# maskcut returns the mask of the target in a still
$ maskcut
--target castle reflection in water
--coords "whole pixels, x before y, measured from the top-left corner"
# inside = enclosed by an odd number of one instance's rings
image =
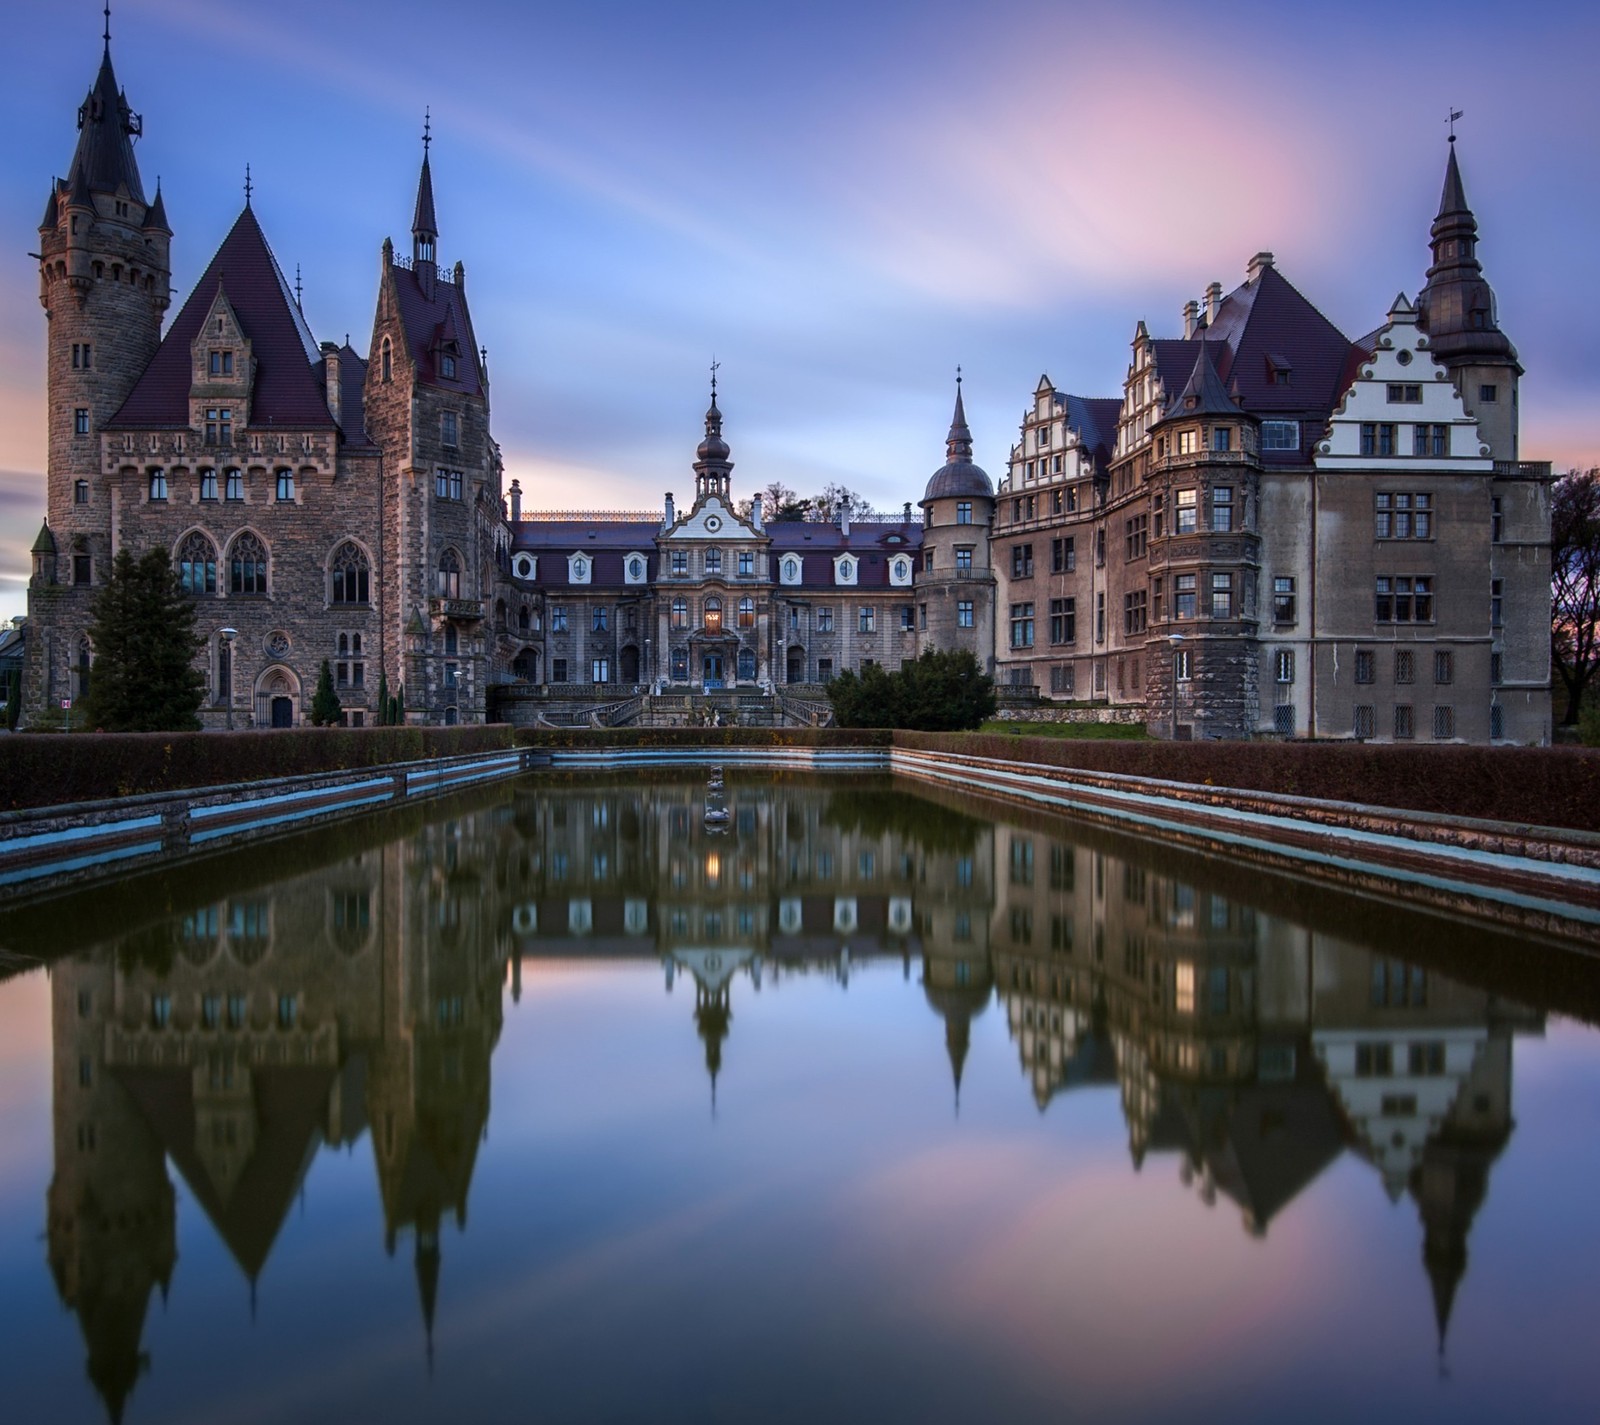
[[[1415,1199],[1442,1340],[1491,1167],[1511,1134],[1511,1034],[1542,1030],[1542,1017],[1486,992],[1151,869],[1132,842],[1108,851],[1059,824],[994,824],[947,805],[872,786],[731,782],[729,827],[707,828],[702,790],[683,783],[516,791],[483,808],[252,890],[219,896],[77,952],[53,972],[55,1171],[48,1195],[48,1260],[62,1299],[81,1323],[90,1376],[115,1419],[148,1361],[141,1344],[152,1293],[167,1290],[177,1263],[174,1168],[253,1288],[318,1149],[371,1142],[388,1252],[408,1236],[429,1350],[446,1218],[464,1228],[469,1187],[490,1111],[490,1061],[502,1028],[504,987],[519,1001],[527,961],[655,958],[667,987],[687,976],[713,1094],[737,994],[820,972],[847,986],[853,967],[887,956],[916,969],[959,1094],[974,1018],[1004,1014],[1026,1088],[1042,1113],[1060,1096],[1099,1086],[1119,1091],[1134,1166],[1151,1154],[1177,1154],[1182,1177],[1208,1204],[1226,1196],[1255,1235],[1346,1151],[1370,1163],[1384,1192]]]

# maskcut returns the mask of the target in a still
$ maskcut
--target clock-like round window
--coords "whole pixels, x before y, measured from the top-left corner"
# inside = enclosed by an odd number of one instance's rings
[[[705,521],[705,527],[709,532],[716,533],[722,526],[722,522],[719,516],[713,514],[707,517]]]

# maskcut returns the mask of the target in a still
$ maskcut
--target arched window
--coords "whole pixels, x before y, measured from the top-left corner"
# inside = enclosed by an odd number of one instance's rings
[[[519,608],[518,621],[519,629],[524,632],[528,630],[530,626],[530,611],[528,606],[525,604]]]
[[[267,553],[259,538],[248,530],[235,537],[230,549],[230,592],[237,595],[265,595],[268,591],[268,574]]]
[[[390,338],[384,337],[382,344],[381,369],[381,380],[386,383],[392,381],[392,344]]]
[[[364,604],[369,602],[369,562],[364,552],[354,542],[348,541],[337,547],[332,559],[332,602],[339,604]]]
[[[738,608],[738,624],[740,628],[753,628],[755,623],[755,603],[753,598],[747,596],[740,600]]]
[[[671,607],[671,628],[676,629],[683,629],[687,627],[688,617],[688,607],[686,598],[678,597],[672,600]]]
[[[149,500],[153,502],[166,501],[168,497],[168,485],[166,473],[161,467],[149,470],[148,485]]]
[[[459,559],[453,550],[446,550],[440,557],[437,573],[437,593],[440,598],[455,599],[460,598],[460,564]]]
[[[178,571],[183,592],[192,595],[214,595],[217,591],[217,559],[215,547],[207,535],[194,530],[181,541],[178,553]]]
[[[349,638],[347,634],[341,633],[338,637],[337,649],[339,657],[346,657],[349,653]]]
[[[714,597],[710,597],[705,600],[704,611],[704,626],[707,632],[715,634],[722,631],[722,607],[720,599]]]

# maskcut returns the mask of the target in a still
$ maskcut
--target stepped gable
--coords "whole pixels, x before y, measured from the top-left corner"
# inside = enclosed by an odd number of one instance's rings
[[[431,282],[431,295],[424,288],[415,270],[396,263],[393,269],[394,287],[410,351],[420,383],[440,389],[480,397],[485,394],[480,377],[479,355],[462,287],[439,276]],[[458,344],[457,377],[445,378],[439,374],[437,355],[442,347],[451,340]]]
[[[250,429],[272,425],[293,429],[333,428],[334,424],[317,371],[321,354],[251,208],[247,204],[161,342],[160,348],[107,429],[190,428],[189,403],[192,379],[191,350],[221,285],[252,347],[256,365],[250,404]]]

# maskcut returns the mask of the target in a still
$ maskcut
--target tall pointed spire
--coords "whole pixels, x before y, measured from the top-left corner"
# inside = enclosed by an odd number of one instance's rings
[[[423,138],[424,154],[421,167],[412,229],[415,245],[414,260],[436,261],[436,246],[438,232],[430,167],[431,131],[431,110],[425,110],[425,122]]]
[[[131,141],[142,133],[142,119],[130,108],[125,94],[118,88],[110,52],[108,5],[102,62],[90,91],[78,112],[78,141],[68,173],[73,174],[81,168],[90,191],[113,195],[122,193],[142,206],[145,200]]]
[[[973,452],[973,442],[964,411],[961,369],[958,365],[956,379],[956,397],[952,421],[947,437],[947,462],[971,461]]]
[[[717,403],[717,373],[721,364],[714,359],[711,365],[711,400],[705,418],[705,435],[697,449],[694,470],[696,474],[697,496],[716,495],[727,498],[730,492],[730,482],[733,463],[730,458],[730,447],[722,435],[722,414]]]

